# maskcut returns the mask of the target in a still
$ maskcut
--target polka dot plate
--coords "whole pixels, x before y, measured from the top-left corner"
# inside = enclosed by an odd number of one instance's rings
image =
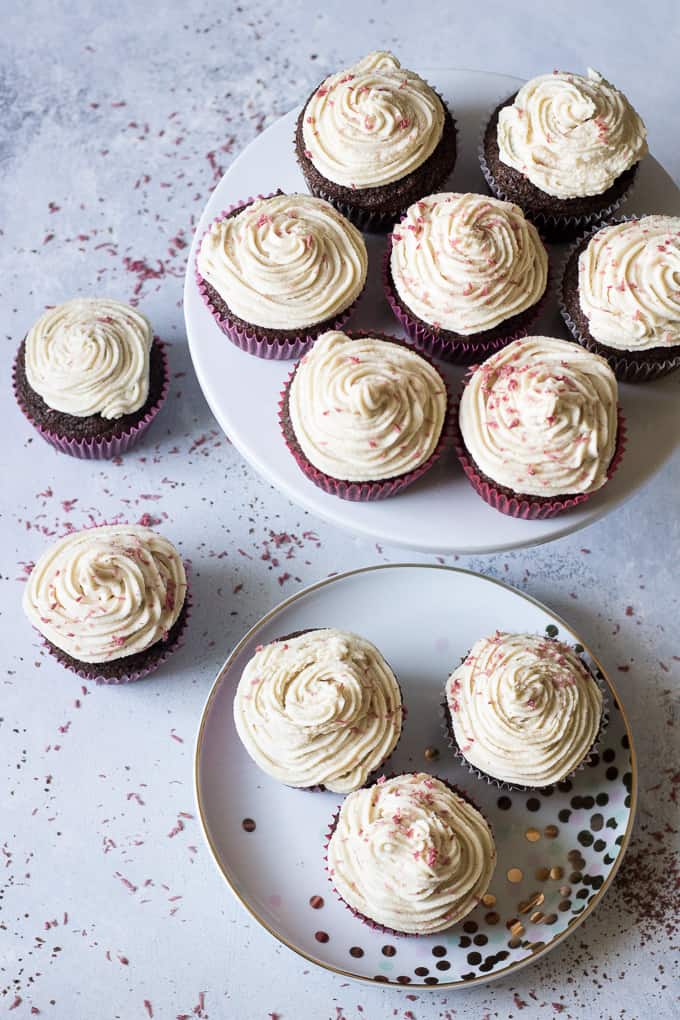
[[[549,634],[581,648],[578,636],[546,607],[498,581],[459,569],[412,564],[367,568],[322,581],[288,599],[265,616],[238,644],[218,675],[203,713],[197,738],[195,768],[196,798],[204,832],[218,868],[241,903],[275,938],[311,962],[347,977],[411,987],[458,988],[497,977],[531,962],[567,937],[597,904],[611,882],[625,852],[633,823],[637,788],[637,772],[631,732],[614,687],[586,648],[582,653],[605,686],[610,721],[594,759],[571,779],[539,793],[506,792],[472,775],[452,758],[441,729],[439,708],[447,675],[477,638],[499,629]],[[327,626],[356,631],[374,642],[396,671],[408,711],[400,743],[384,771],[428,771],[449,780],[471,796],[493,826],[498,854],[496,871],[487,895],[467,918],[442,934],[424,937],[386,935],[355,918],[335,896],[324,868],[324,846],[329,823],[342,798],[335,794],[295,790],[282,786],[261,772],[244,751],[233,726],[232,701],[241,670],[258,645],[301,629]]]

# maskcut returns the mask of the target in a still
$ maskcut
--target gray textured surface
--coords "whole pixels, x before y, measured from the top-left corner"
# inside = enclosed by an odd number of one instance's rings
[[[0,847],[4,893],[0,917],[0,1013],[68,1018],[202,1017],[358,1020],[505,1017],[677,1016],[677,775],[678,591],[678,457],[626,506],[583,533],[531,552],[458,561],[518,585],[568,618],[608,665],[632,717],[641,759],[641,803],[636,833],[620,878],[583,928],[545,960],[505,981],[456,996],[353,986],[307,966],[271,939],[235,905],[214,869],[193,817],[172,837],[179,813],[194,814],[191,774],[193,739],[204,697],[224,656],[244,629],[284,595],[339,568],[404,558],[401,551],[362,545],[300,512],[258,479],[218,432],[193,377],[183,333],[180,280],[193,223],[221,170],[261,128],[295,104],[323,74],[378,44],[393,47],[407,64],[476,66],[526,76],[554,66],[599,68],[629,93],[649,124],[651,149],[677,180],[680,176],[677,136],[677,5],[659,2],[643,17],[633,3],[552,5],[534,13],[530,3],[425,5],[415,21],[413,4],[243,4],[146,4],[143,15],[132,0],[85,5],[31,1],[6,8],[0,50],[0,185],[4,379],[21,335],[46,304],[98,291],[138,302],[171,345],[173,381],[169,402],[144,445],[120,465],[92,466],[55,455],[30,431],[5,390],[3,442],[3,666],[0,718],[3,801]],[[64,525],[150,513],[192,562],[196,607],[188,643],[156,679],[122,690],[81,686],[45,655],[19,612],[23,568]]]

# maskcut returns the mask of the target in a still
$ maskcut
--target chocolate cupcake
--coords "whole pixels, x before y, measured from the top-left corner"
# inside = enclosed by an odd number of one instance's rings
[[[603,725],[603,697],[599,685],[572,647],[553,639],[534,635],[497,632],[492,636],[478,640],[462,663],[451,675],[446,686],[445,710],[452,750],[474,772],[502,787],[523,790],[547,788],[571,775],[591,757]]]
[[[660,215],[620,220],[580,239],[567,257],[561,281],[561,313],[575,339],[593,352],[605,357],[619,379],[634,382],[649,381],[680,367],[680,292],[677,281],[680,277],[680,218]]]
[[[286,444],[302,471],[312,482],[330,494],[356,502],[390,497],[421,477],[439,458],[446,440],[449,416],[447,387],[437,368],[402,341],[377,333],[347,334],[335,330],[322,335],[292,371],[281,396],[280,423]]]
[[[639,162],[647,152],[646,129],[641,119],[624,95],[596,72],[589,69],[586,76],[561,72],[542,75],[530,80],[516,93],[495,109],[484,130],[480,152],[481,168],[492,193],[500,198],[517,203],[550,241],[572,240],[589,225],[601,221],[619,205],[632,185]]]
[[[436,190],[453,170],[456,158],[456,127],[448,108],[434,90],[414,72],[404,69],[391,53],[376,50],[356,64],[325,79],[308,99],[298,119],[295,143],[297,159],[311,192],[328,200],[363,230],[387,231],[414,201]]]
[[[441,359],[468,364],[481,359],[527,332],[537,315],[548,284],[548,255],[535,227],[526,220],[519,206],[475,194],[444,193],[425,197],[410,207],[402,221],[394,227],[384,265],[386,295],[393,311],[418,349]]]
[[[204,236],[197,257],[197,281],[201,295],[221,330],[240,348],[259,357],[277,359],[297,358],[322,333],[345,322],[365,285],[368,261],[365,244],[358,230],[325,201],[307,195],[279,194],[242,203],[218,216]]]
[[[427,935],[446,930],[473,910],[488,890],[496,863],[496,850],[491,829],[479,810],[445,782],[421,772],[380,779],[372,787],[349,794],[331,826],[332,832],[327,848],[327,869],[335,892],[351,911],[374,927],[402,934]]]
[[[331,628],[304,631],[261,646],[245,666],[234,698],[234,718],[237,732],[249,756],[266,774],[290,787],[346,793],[364,786],[370,774],[380,768],[395,748],[401,733],[403,718],[401,691],[393,672],[376,647],[358,635]]]
[[[568,341],[543,337],[528,337],[515,341],[477,367],[468,378],[459,404],[457,452],[466,476],[480,496],[497,510],[518,518],[539,519],[550,517],[585,501],[606,483],[620,461],[624,446],[623,418],[617,412],[618,387],[613,373],[605,360]]]
[[[20,345],[13,368],[13,389],[20,409],[42,437],[59,451],[84,459],[102,459],[120,455],[130,448],[148,428],[160,409],[167,394],[169,378],[164,344],[154,338],[149,321],[137,310],[116,300],[77,298],[49,309],[39,318]]]
[[[95,527],[67,535],[46,550],[33,568],[24,592],[23,607],[28,619],[41,634],[49,651],[65,666],[84,678],[103,683],[119,684],[139,679],[156,669],[178,647],[189,613],[185,570],[179,553],[169,541],[149,528],[137,525],[118,524]]]

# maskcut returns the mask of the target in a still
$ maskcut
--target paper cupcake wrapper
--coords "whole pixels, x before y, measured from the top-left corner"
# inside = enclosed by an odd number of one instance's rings
[[[642,383],[654,380],[680,368],[680,345],[675,349],[675,353],[669,350],[668,356],[662,359],[637,360],[631,357],[629,352],[616,350],[605,346],[590,336],[584,336],[565,305],[563,284],[567,266],[576,250],[587,240],[595,235],[606,224],[598,224],[580,235],[570,247],[561,262],[557,276],[557,301],[561,315],[569,331],[578,343],[593,353],[605,358],[619,380],[632,383]],[[641,213],[636,215],[620,216],[606,225],[640,219],[646,214]]]
[[[500,512],[513,517],[525,520],[541,520],[548,519],[584,503],[595,493],[583,493],[567,496],[558,496],[546,501],[541,501],[527,494],[517,494],[509,495],[487,478],[482,476],[465,446],[458,422],[459,401],[454,411],[454,441],[456,454],[466,476],[475,490],[485,502]],[[627,435],[625,419],[620,405],[617,405],[617,435],[614,453],[607,471],[607,481],[609,481],[618,467],[625,451]]]
[[[451,923],[449,927],[433,933],[404,932],[381,924],[358,910],[347,902],[336,888],[328,866],[328,849],[331,838],[336,829],[341,809],[340,805],[334,812],[325,835],[324,852],[324,867],[333,892],[337,898],[352,915],[372,930],[399,938],[419,938],[427,935],[442,934],[459,923],[481,903],[481,895],[467,913]],[[493,835],[493,827],[484,813],[467,793],[448,780],[435,774],[430,777],[436,779],[446,786],[460,798],[477,810],[484,819]],[[389,773],[385,778],[390,779],[401,773]],[[366,785],[372,786],[375,782]]]
[[[440,437],[434,451],[426,461],[415,469],[402,475],[380,481],[355,482],[333,478],[316,468],[307,458],[298,444],[291,441],[287,419],[287,406],[289,389],[298,367],[296,364],[290,373],[280,394],[279,405],[279,423],[282,435],[287,448],[306,477],[326,493],[352,502],[365,502],[392,497],[422,477],[438,461],[451,441],[453,426],[453,410],[449,386],[440,371],[433,365],[446,391],[447,397],[447,410]],[[382,339],[410,349],[405,341],[387,334],[374,334]],[[347,332],[347,336],[363,336],[361,332]]]
[[[352,204],[327,191],[308,177],[306,167],[299,157],[295,136],[293,142],[294,155],[311,194],[328,202],[363,232],[368,233],[386,233],[391,230],[395,222],[403,216],[408,208],[418,198],[413,198],[391,210],[372,210]],[[454,163],[444,174],[434,179],[422,195],[433,193],[441,189],[441,185],[452,175],[461,156],[461,138],[456,119],[442,96],[430,86],[448,111],[452,121],[456,148]]]
[[[550,261],[545,290],[539,299],[531,308],[520,314],[526,316],[525,322],[520,328],[500,334],[494,338],[480,341],[471,336],[453,340],[443,337],[431,327],[408,314],[404,308],[399,304],[390,271],[390,260],[392,248],[392,242],[390,234],[382,265],[382,277],[384,292],[393,313],[418,351],[453,364],[470,365],[482,360],[516,340],[529,334],[531,328],[543,309],[552,287]],[[496,329],[503,330],[503,322]]]
[[[257,326],[243,326],[217,310],[212,301],[198,267],[198,257],[203,240],[214,224],[219,222],[238,209],[247,207],[257,200],[271,198],[284,193],[280,189],[267,195],[259,194],[232,204],[213,219],[202,237],[197,249],[194,272],[198,289],[204,303],[221,330],[233,344],[250,355],[269,360],[289,360],[300,357],[313,343],[321,333],[334,329],[340,329],[353,312],[365,290],[365,286],[350,305],[329,322],[302,331],[293,338],[273,340],[258,333]]]
[[[572,241],[577,235],[587,229],[608,219],[633,192],[637,184],[638,174],[637,169],[628,186],[613,202],[601,209],[585,215],[553,214],[523,210],[528,219],[534,223],[545,240],[555,243]],[[478,143],[478,157],[480,168],[491,193],[501,200],[511,202],[523,208],[520,203],[510,196],[497,184],[487,163],[484,148],[484,140],[487,126],[500,103],[496,102],[488,110],[482,122]]]
[[[58,451],[80,459],[95,460],[109,459],[123,455],[136,444],[152,423],[166,400],[170,382],[166,345],[156,337],[153,341],[161,355],[163,376],[163,385],[158,399],[139,421],[120,434],[109,438],[103,437],[93,437],[78,439],[64,436],[54,432],[35,420],[22,401],[18,390],[17,375],[18,351],[13,364],[12,377],[13,392],[17,403],[24,416],[42,438]]]
[[[600,725],[594,741],[586,755],[576,768],[557,781],[543,786],[527,786],[498,779],[484,772],[475,766],[465,757],[456,739],[446,701],[440,704],[440,728],[448,746],[459,764],[476,779],[483,781],[502,792],[517,792],[521,793],[542,792],[553,789],[561,783],[574,778],[578,772],[596,761],[599,755],[603,737],[607,729],[610,717],[608,691],[598,675],[584,663],[590,674],[598,685],[603,697]]]

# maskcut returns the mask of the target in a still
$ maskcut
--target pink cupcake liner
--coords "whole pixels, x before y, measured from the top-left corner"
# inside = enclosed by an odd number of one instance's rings
[[[661,359],[637,360],[630,357],[630,352],[618,351],[600,343],[590,336],[584,336],[565,305],[563,285],[567,267],[574,253],[583,243],[605,227],[615,223],[635,221],[648,214],[640,214],[620,216],[606,224],[599,224],[581,234],[562,259],[558,274],[558,290],[557,297],[560,313],[569,331],[578,343],[593,353],[605,358],[619,381],[634,383],[642,383],[654,380],[680,368],[680,346],[676,347],[674,354],[669,350],[668,357]]]
[[[603,223],[633,194],[638,181],[637,169],[627,189],[605,208],[592,213],[578,216],[565,214],[550,214],[542,212],[525,212],[526,217],[537,226],[545,240],[556,243],[571,241],[582,231],[590,226]],[[500,103],[496,102],[490,107],[482,121],[478,145],[478,157],[480,168],[489,189],[495,197],[523,207],[497,184],[487,163],[484,148],[484,140],[488,124]]]
[[[169,388],[170,381],[166,345],[155,336],[154,342],[161,355],[164,381],[159,398],[140,420],[120,434],[109,438],[103,437],[94,437],[79,439],[66,437],[52,431],[35,420],[22,402],[17,386],[17,365],[19,354],[15,357],[12,373],[12,383],[15,399],[24,416],[45,441],[59,452],[81,459],[92,460],[103,460],[121,456],[134,446],[149,428],[165,402]]]
[[[331,838],[336,830],[342,804],[334,812],[325,835],[324,852],[324,867],[333,892],[339,901],[355,918],[374,931],[398,938],[414,939],[434,935],[443,934],[463,921],[479,904],[482,899],[481,895],[465,915],[454,922],[447,928],[435,933],[404,932],[384,925],[362,913],[348,903],[337,890],[328,866],[328,850]],[[493,827],[484,813],[467,793],[448,780],[434,774],[431,778],[436,779],[446,786],[461,799],[473,807],[483,817],[493,836]],[[384,777],[390,780],[400,773],[392,773]],[[376,784],[373,782],[365,785],[364,789]]]
[[[456,454],[466,476],[475,490],[485,502],[500,512],[513,517],[525,520],[541,520],[548,519],[584,503],[595,493],[583,493],[555,498],[542,502],[531,496],[523,494],[509,495],[487,478],[483,477],[466,448],[458,423],[458,403],[454,415],[454,441]],[[617,405],[617,437],[614,453],[607,471],[607,480],[610,480],[618,467],[625,451],[627,434],[625,419],[620,405]]]
[[[289,389],[297,369],[296,364],[289,375],[280,394],[279,405],[279,423],[285,444],[301,470],[308,479],[328,494],[353,502],[365,502],[392,497],[422,477],[439,459],[451,441],[453,425],[453,411],[449,386],[440,371],[433,365],[446,391],[447,397],[447,411],[439,440],[435,449],[428,459],[417,468],[403,475],[380,481],[356,482],[336,479],[324,473],[311,464],[298,445],[292,438],[292,427],[289,423],[287,409]],[[405,341],[387,334],[374,334],[379,338],[410,349]],[[353,337],[365,335],[354,331],[346,334]]]
[[[441,336],[436,329],[408,314],[398,301],[395,287],[392,279],[390,265],[392,242],[390,234],[383,260],[382,271],[383,288],[389,304],[393,313],[418,351],[453,364],[468,365],[484,359],[517,339],[528,335],[531,328],[543,310],[552,286],[550,264],[550,260],[545,290],[536,303],[519,315],[526,315],[526,320],[522,326],[505,334],[483,341],[475,340],[473,336],[467,338],[461,335],[460,339],[452,340]],[[502,323],[496,328],[502,329]]]
[[[440,728],[448,746],[459,764],[476,779],[483,781],[502,792],[539,793],[555,789],[561,783],[574,778],[578,772],[598,760],[603,738],[608,727],[610,715],[608,696],[608,689],[594,670],[584,663],[601,692],[603,697],[600,725],[594,741],[584,758],[577,767],[556,782],[543,786],[526,786],[501,780],[491,776],[470,763],[461,750],[454,733],[446,700],[440,705]]]
[[[204,303],[221,330],[235,346],[253,356],[269,360],[289,360],[299,357],[308,349],[322,332],[335,329],[340,329],[354,311],[365,290],[365,286],[352,303],[330,322],[309,329],[292,338],[273,340],[259,335],[256,326],[244,327],[218,311],[212,302],[204,280],[198,268],[198,257],[204,237],[209,233],[213,225],[226,218],[236,210],[245,208],[257,200],[275,197],[284,193],[280,189],[267,195],[259,194],[233,204],[216,216],[203,234],[197,250],[194,272],[198,289]]]

